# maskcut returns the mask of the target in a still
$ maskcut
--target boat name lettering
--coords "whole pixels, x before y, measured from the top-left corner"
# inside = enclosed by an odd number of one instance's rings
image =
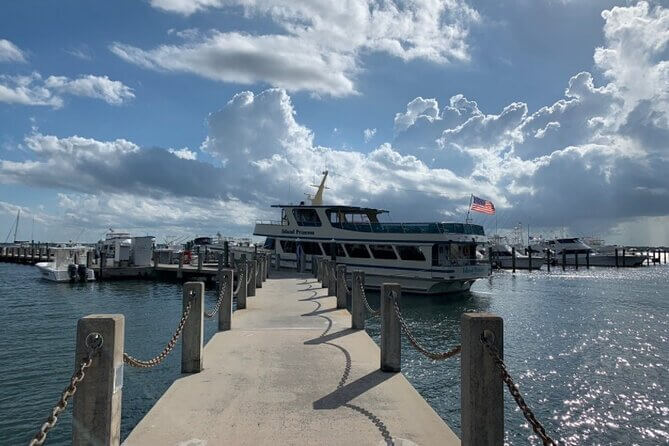
[[[286,229],[282,229],[282,234],[287,234],[306,235],[313,235],[316,233],[313,231],[304,231],[296,229],[290,229],[292,230]]]

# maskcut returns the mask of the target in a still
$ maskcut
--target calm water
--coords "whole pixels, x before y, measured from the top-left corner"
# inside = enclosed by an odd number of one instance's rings
[[[420,340],[437,351],[456,345],[459,335],[459,318],[463,311],[490,311],[505,318],[505,360],[531,407],[550,433],[568,444],[669,444],[669,268],[664,265],[630,270],[599,269],[547,273],[498,273],[491,279],[476,282],[471,296],[448,300],[417,297],[404,300],[403,313]],[[0,444],[26,444],[46,417],[72,373],[76,320],[89,313],[123,313],[126,317],[126,351],[143,358],[155,355],[169,338],[181,314],[181,285],[143,281],[97,283],[81,285],[57,284],[40,281],[35,267],[0,264],[0,324],[3,328],[0,345]],[[439,363],[424,360],[406,342],[403,346],[403,371],[410,381],[455,431],[459,433],[459,358]],[[180,345],[164,364],[149,371],[126,368],[123,395],[122,434],[124,438],[179,374]],[[508,444],[538,444],[507,393],[506,423]],[[70,407],[49,436],[49,444],[70,444],[71,411]],[[378,321],[368,320],[370,334],[378,339]],[[209,321],[205,325],[206,340],[214,334],[216,323]],[[213,294],[207,291],[207,307],[214,304]],[[373,305],[378,305],[378,296],[370,296]]]

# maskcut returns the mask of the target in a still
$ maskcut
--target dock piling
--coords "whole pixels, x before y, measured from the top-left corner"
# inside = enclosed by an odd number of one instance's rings
[[[566,253],[564,249],[562,252],[562,270],[565,271],[566,267]]]
[[[352,293],[351,304],[351,315],[352,327],[350,328],[365,330],[365,307],[362,298],[363,300],[361,285],[364,286],[365,275],[364,271],[353,271],[352,274],[351,289]]]
[[[547,271],[550,272],[551,270],[551,253],[550,249],[546,249],[546,259]]]
[[[381,287],[381,333],[380,348],[381,352],[380,361],[380,369],[384,372],[401,372],[401,329],[399,320],[395,308],[396,303],[399,306],[401,299],[401,285],[394,283],[384,283]]]
[[[255,261],[251,260],[247,260],[247,275],[248,273],[247,282],[247,296],[252,297],[256,295],[256,274]]]
[[[528,244],[528,271],[531,272],[532,272],[532,249]]]
[[[588,250],[586,253],[586,269],[590,269],[590,253]]]
[[[622,250],[622,266],[624,267],[626,266],[626,262],[625,255],[626,251],[624,247]]]
[[[575,269],[577,270],[579,269],[578,256],[578,252],[575,252],[574,255],[575,265]]]
[[[461,446],[487,446],[500,445],[504,443],[504,406],[503,383],[500,377],[498,368],[482,342],[482,335],[497,348],[498,354],[503,358],[503,319],[490,313],[464,313],[461,318],[461,337],[462,341],[461,362]]]
[[[231,324],[233,309],[232,305],[233,303],[233,288],[234,284],[233,277],[233,270],[229,268],[220,268],[217,275],[218,285],[218,293],[224,293],[222,300],[221,307],[219,310],[218,331],[226,331],[231,329]],[[220,267],[224,266],[221,262]]]
[[[122,401],[124,334],[124,316],[119,314],[92,314],[79,319],[77,325],[75,363],[77,368],[88,355],[91,348],[99,347],[92,357],[92,365],[85,370],[85,378],[77,385],[77,390],[73,397],[72,442],[73,446],[94,445],[117,446],[120,442],[121,406]]]
[[[184,257],[184,253],[182,250],[179,255],[178,269],[177,272],[177,279],[182,279],[183,277],[183,269]]]
[[[512,247],[512,272],[515,273],[516,271],[516,251],[515,247]]]
[[[189,316],[184,325],[182,337],[182,348],[181,373],[193,373],[200,372],[203,368],[203,340],[204,300],[204,282],[186,282],[183,287],[183,310],[185,310],[187,305],[192,301],[192,305]]]
[[[203,258],[202,251],[200,246],[198,246],[197,249],[197,268],[198,272],[201,272],[202,271],[203,263]]]
[[[619,266],[619,261],[618,248],[615,248],[615,267],[618,268]]]
[[[346,308],[347,300],[347,295],[346,278],[346,265],[338,265],[336,268],[337,281],[336,292],[336,308],[341,309]]]

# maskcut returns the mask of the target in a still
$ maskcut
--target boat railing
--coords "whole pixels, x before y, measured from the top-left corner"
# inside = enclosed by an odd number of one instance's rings
[[[254,222],[257,224],[272,225],[281,226],[285,224],[280,221],[276,220],[264,220],[258,219]]]
[[[360,232],[387,233],[420,234],[441,234],[450,233],[479,235],[484,235],[483,226],[459,223],[396,223],[350,222],[333,222],[332,225],[335,228]]]

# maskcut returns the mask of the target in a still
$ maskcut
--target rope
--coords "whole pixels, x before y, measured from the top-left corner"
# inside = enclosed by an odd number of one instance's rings
[[[193,294],[191,291],[190,299],[187,304],[177,328],[177,329],[164,349],[156,356],[148,360],[140,360],[124,352],[123,357],[124,363],[125,363],[133,367],[142,368],[151,368],[160,364],[172,351],[182,333],[183,329],[188,318],[194,301],[192,298]]]

